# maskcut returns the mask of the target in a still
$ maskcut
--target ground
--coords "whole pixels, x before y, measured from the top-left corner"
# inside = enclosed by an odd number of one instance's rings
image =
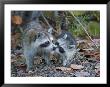
[[[41,57],[37,58],[35,58],[34,64],[34,68],[35,67],[33,71],[26,72],[26,68],[25,59],[23,54],[23,50],[21,49],[15,49],[11,54],[11,76],[14,77],[100,77],[100,52],[99,48],[96,48],[92,42],[85,40],[79,40],[79,41],[77,40],[78,44],[79,42],[78,48],[78,52],[76,54],[75,59],[74,57],[71,63],[68,67],[64,67],[56,63],[49,65],[47,65],[43,62]],[[94,39],[94,41],[99,47],[100,43],[100,40],[98,39]],[[55,63],[55,60],[54,61]]]

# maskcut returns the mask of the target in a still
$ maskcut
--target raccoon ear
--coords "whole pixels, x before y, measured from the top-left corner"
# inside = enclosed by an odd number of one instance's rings
[[[67,34],[66,33],[63,37],[65,40],[67,38]]]

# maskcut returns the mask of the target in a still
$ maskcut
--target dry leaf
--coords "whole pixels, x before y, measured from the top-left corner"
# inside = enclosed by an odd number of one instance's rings
[[[90,76],[90,73],[86,72],[81,72],[83,71],[79,72],[76,72],[75,75],[77,77],[86,77]]]
[[[56,70],[67,71],[71,71],[71,68],[63,67],[56,67]]]
[[[19,16],[12,16],[12,23],[18,25],[22,24],[22,18]]]
[[[82,49],[78,52],[81,52],[79,53],[83,55],[87,58],[93,58],[97,60],[100,60],[100,52],[96,50],[88,49],[84,50],[86,49]]]
[[[11,59],[11,63],[15,63],[17,61],[15,59]]]
[[[20,33],[16,33],[16,34],[11,36],[11,48],[16,48],[16,46],[20,43],[20,39],[21,35]]]
[[[81,69],[85,67],[81,65],[80,65],[72,64],[69,66],[73,69]]]
[[[95,71],[98,77],[99,75],[100,77],[100,68],[96,68],[98,69],[95,69]]]
[[[97,63],[95,67],[96,69],[100,68],[100,63]]]
[[[34,63],[35,65],[40,64],[41,64],[42,60],[43,59],[37,58],[39,59],[34,59]]]

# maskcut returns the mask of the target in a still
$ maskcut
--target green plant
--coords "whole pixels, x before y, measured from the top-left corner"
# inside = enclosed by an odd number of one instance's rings
[[[96,22],[91,22],[89,23],[88,24],[88,31],[91,37],[92,36],[93,38],[98,37],[99,39],[100,33],[100,24]]]

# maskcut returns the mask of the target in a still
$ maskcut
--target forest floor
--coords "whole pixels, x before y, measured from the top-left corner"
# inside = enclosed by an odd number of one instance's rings
[[[41,58],[35,58],[34,65],[35,69],[32,71],[26,72],[26,68],[25,59],[23,53],[24,52],[20,49],[21,50],[14,50],[13,54],[12,52],[11,55],[11,76],[14,77],[100,77],[100,43],[100,39],[93,39],[93,40],[99,47],[98,49],[92,49],[95,48],[93,43],[87,40],[77,40],[78,44],[79,44],[78,47],[80,49],[77,53],[75,57],[75,59],[74,57],[71,63],[68,67],[64,67],[60,65],[56,64],[58,63],[54,64],[50,65],[51,66],[46,65],[43,63]]]

